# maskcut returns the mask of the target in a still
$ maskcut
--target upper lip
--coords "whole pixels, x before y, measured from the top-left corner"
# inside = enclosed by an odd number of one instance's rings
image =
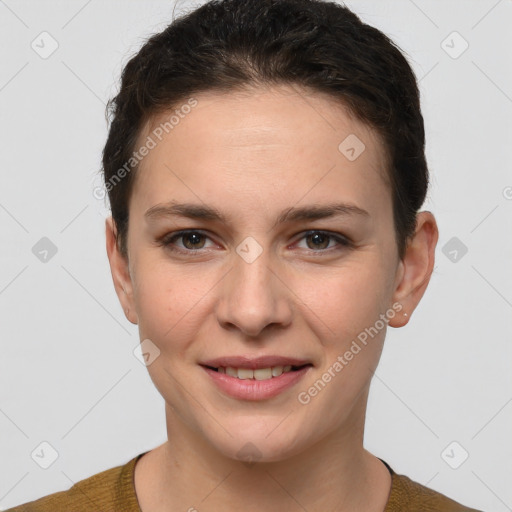
[[[277,366],[285,366],[289,365],[294,366],[301,366],[311,364],[311,362],[307,360],[282,356],[269,355],[265,356],[256,357],[242,356],[231,356],[221,357],[204,361],[199,364],[215,368],[224,367],[255,369],[267,368]]]

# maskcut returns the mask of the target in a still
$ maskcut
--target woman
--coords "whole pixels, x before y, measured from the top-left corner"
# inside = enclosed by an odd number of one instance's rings
[[[219,0],[205,4],[152,37],[124,68],[120,92],[111,103],[112,122],[103,155],[103,170],[113,215],[106,220],[107,250],[115,288],[128,320],[139,327],[142,350],[151,379],[165,400],[168,441],[120,466],[87,478],[68,489],[11,510],[16,511],[74,510],[173,511],[217,510],[464,511],[472,510],[393,471],[389,464],[364,450],[363,436],[369,387],[382,350],[387,326],[404,327],[423,296],[433,269],[438,232],[434,215],[421,209],[428,185],[423,122],[416,79],[404,56],[383,33],[361,22],[351,11],[336,4],[314,0]]]

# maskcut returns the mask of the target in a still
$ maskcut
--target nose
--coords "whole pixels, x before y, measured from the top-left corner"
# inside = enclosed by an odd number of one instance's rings
[[[237,329],[246,337],[255,338],[261,336],[265,329],[282,328],[288,326],[291,322],[293,310],[291,300],[293,295],[286,283],[286,277],[280,274],[278,265],[273,265],[268,250],[264,250],[254,261],[250,262],[237,255],[234,259],[233,268],[226,276],[221,291],[222,295],[217,305],[217,317],[221,326],[226,329]]]

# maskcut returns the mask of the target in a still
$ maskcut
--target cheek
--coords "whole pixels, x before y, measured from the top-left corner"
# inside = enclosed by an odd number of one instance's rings
[[[340,268],[297,276],[293,287],[297,292],[298,297],[306,306],[304,314],[313,319],[317,318],[316,323],[324,324],[323,332],[334,341],[345,340],[351,336],[355,336],[366,327],[373,325],[387,306],[388,289],[386,271],[381,262],[371,253],[364,256],[355,256],[358,261]]]
[[[140,264],[136,270],[137,280],[134,292],[138,318],[139,331],[141,340],[149,339],[157,345],[163,355],[174,356],[167,359],[170,363],[183,359],[187,359],[189,355],[187,350],[192,343],[200,337],[199,331],[203,328],[207,317],[211,310],[211,301],[216,284],[221,276],[213,269],[201,273],[198,266],[192,264],[178,266],[161,259],[148,261],[143,264],[140,258]]]
[[[173,337],[176,331],[180,329],[183,322],[191,308],[198,292],[180,272],[173,271],[167,266],[159,265],[153,262],[139,266],[136,273],[137,279],[134,294],[139,322],[139,329],[143,337],[157,340],[161,343],[165,340]]]
[[[307,320],[309,329],[314,331],[323,344],[321,365],[317,372],[300,390],[299,402],[315,410],[321,411],[322,423],[327,428],[342,425],[359,402],[359,397],[367,388],[380,359],[387,326],[380,315],[387,312],[386,293],[386,276],[383,269],[379,274],[379,265],[354,265],[322,281],[317,279],[315,288],[311,287],[314,281],[310,277],[301,289],[305,297],[301,315]]]

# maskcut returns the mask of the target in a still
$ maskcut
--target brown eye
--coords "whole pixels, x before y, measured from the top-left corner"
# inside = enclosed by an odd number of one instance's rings
[[[189,231],[184,231],[168,234],[160,238],[159,244],[169,250],[181,253],[187,253],[189,254],[197,252],[201,250],[210,248],[206,245],[206,241],[210,239],[206,234],[193,230],[194,231],[188,230]],[[181,239],[181,243],[177,242]]]
[[[191,250],[203,248],[204,244],[204,235],[196,232],[191,232],[182,234],[177,237],[182,239],[184,247]],[[203,238],[203,242],[201,245],[201,238]]]
[[[330,237],[324,233],[319,232],[311,234],[306,236],[306,240],[311,241],[311,245],[308,244],[309,248],[316,249],[324,249],[328,247],[330,241]]]
[[[351,246],[350,241],[342,235],[321,231],[309,231],[302,237],[306,242],[307,249],[311,249],[314,252],[325,252]],[[334,241],[334,245],[330,244]]]

